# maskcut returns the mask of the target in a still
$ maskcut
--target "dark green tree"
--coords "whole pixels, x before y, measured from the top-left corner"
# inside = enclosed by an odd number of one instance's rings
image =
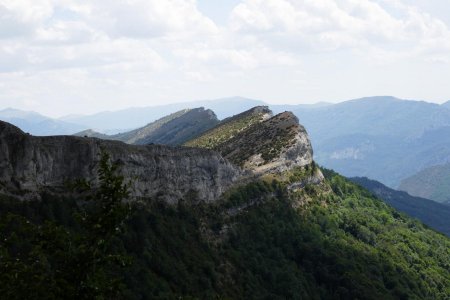
[[[124,182],[124,178],[117,174],[117,165],[112,164],[107,153],[103,152],[100,159],[98,175],[99,187],[93,187],[89,184],[84,184],[83,199],[78,199],[77,204],[78,208],[74,215],[77,225],[75,229],[69,229],[50,221],[41,224],[33,222],[22,216],[14,214],[9,214],[0,219],[0,294],[7,299],[22,299],[26,298],[41,299],[120,299],[123,287],[120,269],[124,267],[129,263],[129,259],[120,248],[114,246],[124,226],[125,221],[130,213],[130,206],[125,202],[129,195],[129,185]]]

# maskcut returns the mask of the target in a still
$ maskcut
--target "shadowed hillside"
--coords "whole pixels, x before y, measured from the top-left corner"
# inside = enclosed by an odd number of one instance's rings
[[[127,132],[114,135],[106,135],[90,130],[81,132],[76,134],[78,136],[83,136],[122,141],[129,144],[143,145],[152,143],[156,144],[175,145],[179,145],[213,127],[219,122],[215,114],[210,110],[206,110],[202,108],[188,109],[182,110],[164,117],[143,127]]]
[[[398,210],[418,219],[432,228],[445,234],[450,237],[450,206],[448,205],[441,204],[431,200],[412,196],[405,192],[395,190],[391,189],[376,181],[365,178],[356,178],[349,178],[352,181],[371,191],[375,195]]]

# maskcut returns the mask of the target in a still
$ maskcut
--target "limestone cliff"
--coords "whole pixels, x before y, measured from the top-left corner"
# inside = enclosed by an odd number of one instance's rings
[[[120,171],[125,177],[132,180],[133,194],[138,197],[154,197],[173,202],[187,195],[196,194],[199,200],[211,201],[217,198],[240,177],[241,171],[226,160],[218,153],[209,150],[151,145],[145,146],[134,146],[125,144],[121,142],[70,136],[36,137],[25,134],[19,129],[5,122],[0,122],[0,181],[3,190],[15,190],[24,193],[34,193],[46,187],[57,188],[62,187],[66,182],[81,178],[96,181],[96,170],[102,149],[110,153],[112,160],[120,165]]]
[[[27,195],[37,195],[40,190],[49,189],[56,190],[63,187],[65,183],[81,178],[96,182],[96,170],[102,149],[109,153],[113,162],[118,163],[123,176],[132,181],[133,196],[137,197],[160,198],[172,203],[182,198],[195,196],[197,200],[212,201],[218,198],[233,185],[257,177],[269,175],[285,181],[283,178],[296,178],[295,181],[288,180],[293,189],[303,188],[305,184],[317,184],[323,180],[322,173],[313,165],[313,151],[306,131],[293,114],[288,111],[275,116],[265,107],[257,107],[248,111],[223,121],[217,126],[186,144],[196,147],[175,147],[160,145],[129,145],[122,142],[85,137],[68,136],[36,137],[25,134],[19,129],[7,123],[0,122],[0,189],[4,192],[14,191]],[[314,172],[305,173],[302,169],[314,170]],[[210,115],[207,111],[201,109],[200,113]],[[293,176],[293,174],[309,174],[304,176]]]

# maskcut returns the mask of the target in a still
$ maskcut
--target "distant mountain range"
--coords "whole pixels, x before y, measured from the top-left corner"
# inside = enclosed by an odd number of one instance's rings
[[[88,127],[74,123],[53,119],[34,112],[18,110],[16,109],[8,108],[0,111],[0,120],[2,120],[10,123],[33,135],[41,136],[54,135],[61,135],[72,134],[75,132],[82,130],[89,128]]]
[[[89,130],[84,131],[74,134],[78,136],[95,137],[103,139],[122,141],[129,144],[143,145],[152,143],[170,145],[180,145],[192,138],[204,132],[220,123],[215,114],[212,110],[206,110],[203,108],[197,108],[195,109],[186,109],[176,112],[150,123],[143,127],[123,133],[112,135],[108,135]]]
[[[263,101],[239,97],[231,97],[214,100],[206,100],[182,103],[178,103],[159,106],[132,108],[110,112],[103,112],[87,116],[71,116],[62,118],[62,120],[80,124],[88,128],[96,130],[103,133],[107,130],[128,129],[132,129],[144,126],[163,117],[184,109],[203,107],[212,110],[216,114],[219,119],[223,119],[249,109],[255,106],[266,105]]]
[[[441,105],[442,106],[447,108],[450,109],[450,100],[446,102]]]
[[[358,176],[364,176],[375,179],[391,187],[397,187],[403,179],[410,176],[427,167],[447,163],[450,159],[450,109],[440,105],[419,101],[406,101],[391,97],[372,97],[348,101],[336,104],[319,107],[301,106],[292,109],[309,133],[314,147],[316,160],[322,165],[335,170],[349,177]],[[275,112],[284,110],[284,106],[270,106]]]
[[[334,104],[324,102],[315,104],[287,105],[268,105],[275,114],[289,110],[297,116],[308,132],[315,150],[316,161],[323,166],[333,169],[348,177],[363,176],[375,179],[393,188],[398,187],[403,179],[407,178],[431,166],[442,165],[450,161],[450,101],[441,105],[419,101],[409,101],[386,96],[357,99]],[[164,117],[188,108],[204,107],[213,111],[219,121],[255,106],[267,105],[263,101],[237,97],[219,99],[172,104],[153,107],[131,108],[113,112],[104,112],[88,116],[70,116],[57,120],[48,119],[34,122],[33,114],[22,116],[19,122],[0,114],[0,119],[13,123],[25,131],[37,135],[60,134],[72,134],[87,129],[94,130],[82,132],[82,135],[121,140],[133,144],[136,137],[141,136],[141,143],[180,143],[183,139],[177,138],[170,141],[169,125],[160,126]],[[159,131],[151,134],[147,140],[142,138],[145,132],[153,132],[157,126]],[[102,135],[106,132],[122,132],[114,135]],[[204,129],[197,127],[197,133]],[[44,126],[50,123],[55,126]]]
[[[349,179],[370,191],[376,196],[382,199],[389,204],[400,211],[407,213],[407,214],[420,220],[429,226],[445,234],[450,237],[450,205],[437,203],[431,200],[419,197],[412,196],[405,192],[392,189],[387,187],[379,182],[364,177],[355,177]]]

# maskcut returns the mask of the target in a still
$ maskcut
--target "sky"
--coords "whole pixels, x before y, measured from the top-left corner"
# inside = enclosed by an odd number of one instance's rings
[[[100,111],[233,96],[242,96],[282,104],[314,103],[321,101],[335,102],[367,96],[390,95],[402,98],[441,103],[450,99],[450,0],[171,0],[0,0],[0,109],[8,107],[35,111],[55,117],[71,114],[88,114]]]

